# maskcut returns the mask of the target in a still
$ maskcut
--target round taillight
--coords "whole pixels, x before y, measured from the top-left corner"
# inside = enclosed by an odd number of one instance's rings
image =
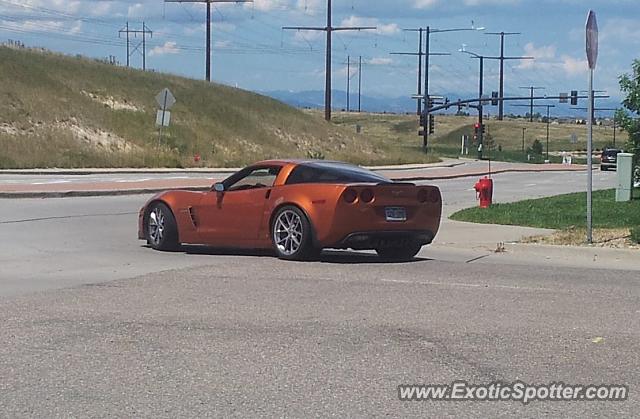
[[[428,201],[429,199],[429,195],[428,190],[424,189],[420,189],[418,192],[417,198],[420,203],[424,203]]]
[[[441,201],[441,197],[440,192],[438,189],[435,188],[431,190],[429,194],[429,201],[433,203],[437,203]]]
[[[360,194],[360,198],[362,202],[367,203],[368,203],[372,202],[374,198],[374,194],[372,190],[368,189],[364,189]]]
[[[348,189],[344,192],[343,197],[344,201],[348,203],[353,203],[356,201],[357,197],[357,193],[355,190],[351,189]]]

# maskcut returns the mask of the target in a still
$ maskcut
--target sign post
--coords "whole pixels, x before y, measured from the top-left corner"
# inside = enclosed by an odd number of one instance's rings
[[[159,128],[158,145],[158,156],[160,152],[161,140],[163,132],[163,128],[170,126],[171,113],[169,111],[176,102],[176,99],[168,88],[164,88],[155,98],[158,105],[160,109],[157,111],[156,120],[156,124]]]
[[[598,54],[598,28],[595,11],[590,10],[588,16],[586,26],[586,52],[589,68],[588,128],[587,143],[587,169],[588,173],[587,178],[587,241],[590,245],[593,241],[592,204],[593,172],[592,160],[593,140],[593,125],[594,103],[593,80]]]

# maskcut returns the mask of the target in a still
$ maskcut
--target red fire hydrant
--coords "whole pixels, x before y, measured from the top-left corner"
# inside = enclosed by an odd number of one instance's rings
[[[475,185],[474,187],[477,193],[477,196],[480,200],[480,208],[486,208],[490,207],[492,203],[493,187],[493,180],[485,176],[485,177],[480,179]]]

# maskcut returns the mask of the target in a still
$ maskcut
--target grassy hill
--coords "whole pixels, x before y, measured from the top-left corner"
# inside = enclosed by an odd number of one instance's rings
[[[522,152],[522,128],[526,128],[525,135],[525,150],[531,147],[533,141],[537,139],[546,147],[546,123],[520,118],[507,118],[501,122],[492,118],[484,120],[488,131],[493,138],[494,148],[489,154],[485,153],[485,157],[490,155],[492,159],[507,161],[527,161],[527,154]],[[417,136],[418,128],[418,119],[415,115],[368,114],[344,114],[337,114],[333,121],[337,124],[345,126],[360,125],[371,139],[385,139],[399,147],[419,149],[423,141]],[[430,147],[433,153],[442,156],[457,157],[460,152],[462,134],[472,138],[477,116],[436,115],[435,134],[429,137]],[[552,161],[561,161],[560,153],[564,151],[569,152],[578,158],[586,156],[587,126],[568,123],[562,124],[551,121],[549,132],[549,148]],[[611,126],[594,126],[594,149],[600,149],[613,143],[613,130]],[[628,138],[626,133],[618,130],[616,145],[623,147]],[[543,162],[545,157],[531,155],[531,162]],[[476,158],[477,152],[470,146],[469,157]],[[576,135],[577,141],[575,145],[571,143],[572,134]],[[498,147],[503,151],[498,153]]]
[[[399,148],[382,137],[371,139],[364,135],[358,135],[353,129],[326,123],[320,115],[302,112],[273,99],[230,87],[168,75],[117,67],[90,59],[30,50],[17,50],[0,46],[0,168],[65,167],[134,167],[155,166],[184,167],[201,165],[210,166],[239,166],[264,158],[321,156],[364,164],[404,163],[434,160],[412,149]],[[156,107],[155,96],[165,87],[170,88],[178,100],[172,111],[171,124],[160,142],[155,124]],[[194,163],[194,154],[201,154],[202,162]]]

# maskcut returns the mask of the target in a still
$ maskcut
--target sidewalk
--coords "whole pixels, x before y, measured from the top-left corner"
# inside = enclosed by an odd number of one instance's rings
[[[207,190],[217,181],[222,180],[238,169],[196,168],[198,169],[84,169],[18,170],[0,171],[0,198],[35,198],[137,194],[145,194],[174,189]],[[468,177],[480,177],[489,174],[489,162],[460,159],[427,165],[380,166],[369,168],[395,181],[422,181]],[[491,162],[491,174],[511,172],[580,171],[586,171],[586,165],[573,165],[569,166],[558,164],[537,165],[517,163]]]

